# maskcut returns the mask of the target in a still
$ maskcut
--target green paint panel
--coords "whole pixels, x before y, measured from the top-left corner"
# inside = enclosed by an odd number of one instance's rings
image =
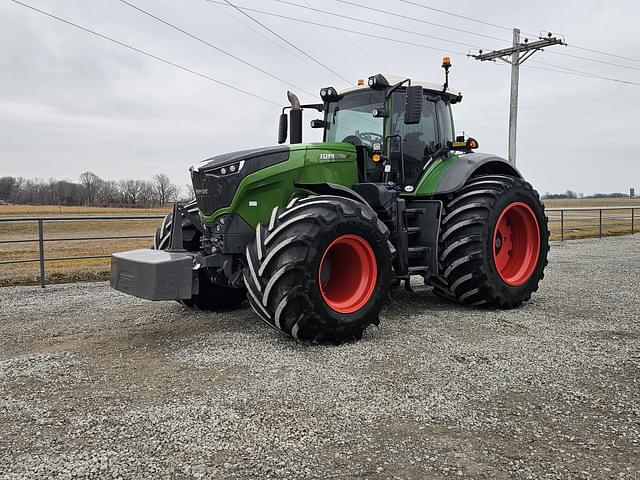
[[[307,144],[291,145],[289,159],[285,162],[270,166],[249,175],[242,180],[230,206],[219,210],[208,216],[200,214],[204,222],[213,222],[219,215],[234,213],[238,214],[254,228],[260,222],[267,222],[275,205],[282,207],[286,205],[296,190],[293,181],[308,183],[333,183],[349,187],[357,182],[357,168],[355,146],[343,143],[313,143]]]
[[[429,167],[416,186],[415,191],[408,195],[417,196],[424,196],[433,195],[437,190],[440,180],[447,171],[460,157],[456,155],[450,155],[447,159],[441,158],[434,161]]]

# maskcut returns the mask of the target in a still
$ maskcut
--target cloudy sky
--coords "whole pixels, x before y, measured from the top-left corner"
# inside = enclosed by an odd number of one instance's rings
[[[188,166],[204,158],[229,151],[276,143],[278,106],[243,94],[90,35],[7,0],[0,2],[0,175],[75,179],[87,169],[105,178],[149,178],[153,173],[166,172],[178,185],[186,184]],[[541,0],[536,2],[412,0],[422,4],[535,34],[543,30],[564,34],[568,43],[639,60],[629,60],[558,45],[531,58],[555,67],[532,62],[521,69],[518,150],[518,167],[541,192],[572,190],[583,192],[640,190],[640,159],[637,154],[640,132],[640,38],[637,21],[640,8],[635,0]],[[351,82],[380,71],[440,82],[442,55],[449,53],[452,59],[451,84],[464,93],[464,101],[455,107],[456,129],[477,137],[481,150],[506,156],[510,69],[504,65],[465,58],[469,47],[449,42],[460,42],[489,50],[508,46],[510,31],[429,10],[397,0],[349,0],[370,7],[362,8],[335,0],[289,0],[293,3],[380,23],[378,27],[269,0],[231,0],[237,5],[423,45],[411,46],[250,12],[254,17]],[[286,85],[172,29],[116,0],[24,0],[26,3],[277,103],[286,105]],[[317,92],[321,86],[345,87],[348,83],[289,47],[233,8],[201,0],[129,0],[136,5],[294,85],[303,102],[317,99],[301,91]],[[638,83],[634,85],[544,70],[539,67],[580,71]],[[551,52],[588,57],[628,67],[591,62]],[[394,17],[371,9],[391,10],[411,18]],[[307,131],[305,140],[318,140],[318,131]],[[390,30],[384,25],[415,31],[423,35]],[[423,24],[413,18],[446,26]]]

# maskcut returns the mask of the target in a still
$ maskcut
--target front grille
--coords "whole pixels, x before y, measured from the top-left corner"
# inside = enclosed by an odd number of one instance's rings
[[[203,171],[196,172],[192,171],[191,175],[199,210],[204,214],[209,215],[220,209],[230,205],[238,185],[242,179],[242,172],[227,178],[219,178],[207,173]]]
[[[275,147],[269,147],[220,155],[207,160],[191,168],[191,175],[199,210],[207,216],[222,208],[230,206],[240,183],[247,175],[269,166],[286,161],[289,156],[289,148],[285,145]],[[243,161],[242,169],[225,175],[220,175],[220,170],[224,167],[230,165],[236,165]]]

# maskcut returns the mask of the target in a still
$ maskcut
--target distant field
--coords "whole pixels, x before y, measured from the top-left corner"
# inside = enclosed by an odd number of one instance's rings
[[[37,205],[0,205],[0,216],[7,215],[27,216],[38,215],[91,215],[112,214],[117,215],[138,214],[152,214],[169,212],[170,208],[129,208],[93,207],[71,206]]]
[[[45,242],[45,258],[109,255],[113,252],[151,246],[153,235],[161,220],[157,219],[137,220],[45,222],[44,239],[87,237],[144,235],[142,239],[86,240],[74,242],[60,241]],[[106,215],[155,215],[167,213],[169,209],[36,206],[0,206],[0,216]],[[51,261],[46,263],[46,278],[48,283],[59,283],[84,280],[102,280],[108,278],[109,259],[85,259],[66,261]],[[597,211],[565,212],[565,239],[599,236],[599,220]],[[34,284],[38,282],[38,262],[0,265],[0,286],[12,284]],[[640,199],[579,199],[575,200],[549,200],[545,202],[546,208],[569,207],[623,206],[640,205]],[[612,210],[603,214],[603,235],[618,235],[630,233],[630,210]],[[37,239],[37,224],[33,223],[0,223],[0,241]],[[38,258],[38,242],[0,244],[0,261]],[[560,215],[555,212],[548,212],[552,240],[560,240]],[[639,208],[636,213],[636,231],[640,230],[638,219],[640,212]]]
[[[577,207],[610,206],[640,206],[640,198],[613,198],[609,199],[605,198],[599,199],[590,198],[586,199],[572,199],[544,200],[545,206],[551,208],[558,208],[562,207],[569,208]]]
[[[596,237],[600,235],[600,225],[599,212],[594,210],[568,211],[564,213],[564,240],[581,238]],[[626,206],[640,206],[640,198],[619,198],[617,199],[580,199],[548,200],[544,201],[546,208],[588,208]],[[603,236],[631,234],[631,209],[607,210],[602,213],[602,232]],[[561,223],[560,212],[547,212],[549,219],[549,225],[552,240],[561,240]],[[640,209],[635,210],[634,231],[639,231],[638,218],[640,214]]]
[[[145,235],[143,239],[87,240],[70,242],[62,241],[45,242],[45,258],[109,255],[116,251],[152,246],[153,235],[161,220],[157,219],[141,220],[120,220],[49,222],[44,223],[44,239],[87,237],[128,236]],[[143,209],[139,208],[68,207],[50,206],[0,205],[0,216],[118,215],[155,215],[168,213],[168,208]],[[48,283],[88,280],[106,279],[109,271],[109,259],[84,259],[78,260],[46,262],[46,278]],[[38,282],[39,266],[37,262],[5,265],[0,265],[0,286],[11,284],[30,284]],[[38,242],[0,244],[0,261],[38,259]],[[37,239],[37,224],[33,222],[0,223],[0,241]]]

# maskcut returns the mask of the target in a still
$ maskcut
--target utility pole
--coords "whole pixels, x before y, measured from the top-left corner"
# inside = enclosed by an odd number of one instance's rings
[[[512,53],[511,60],[511,75],[510,98],[509,127],[508,161],[515,166],[516,164],[516,148],[517,126],[517,114],[518,98],[520,53],[517,49]],[[520,41],[520,30],[517,28],[513,28],[513,47],[516,47]]]
[[[520,43],[520,30],[517,28],[513,28],[513,43],[512,47],[484,53],[481,49],[477,55],[468,55],[480,61],[492,61],[501,60],[511,65],[511,80],[510,101],[509,124],[509,162],[516,166],[516,147],[517,125],[518,90],[519,84],[519,66],[522,64],[537,51],[541,51],[545,47],[558,44],[563,45],[565,44],[563,40],[555,37],[550,33],[545,37],[539,37],[539,41],[530,42],[525,38],[524,43]]]

